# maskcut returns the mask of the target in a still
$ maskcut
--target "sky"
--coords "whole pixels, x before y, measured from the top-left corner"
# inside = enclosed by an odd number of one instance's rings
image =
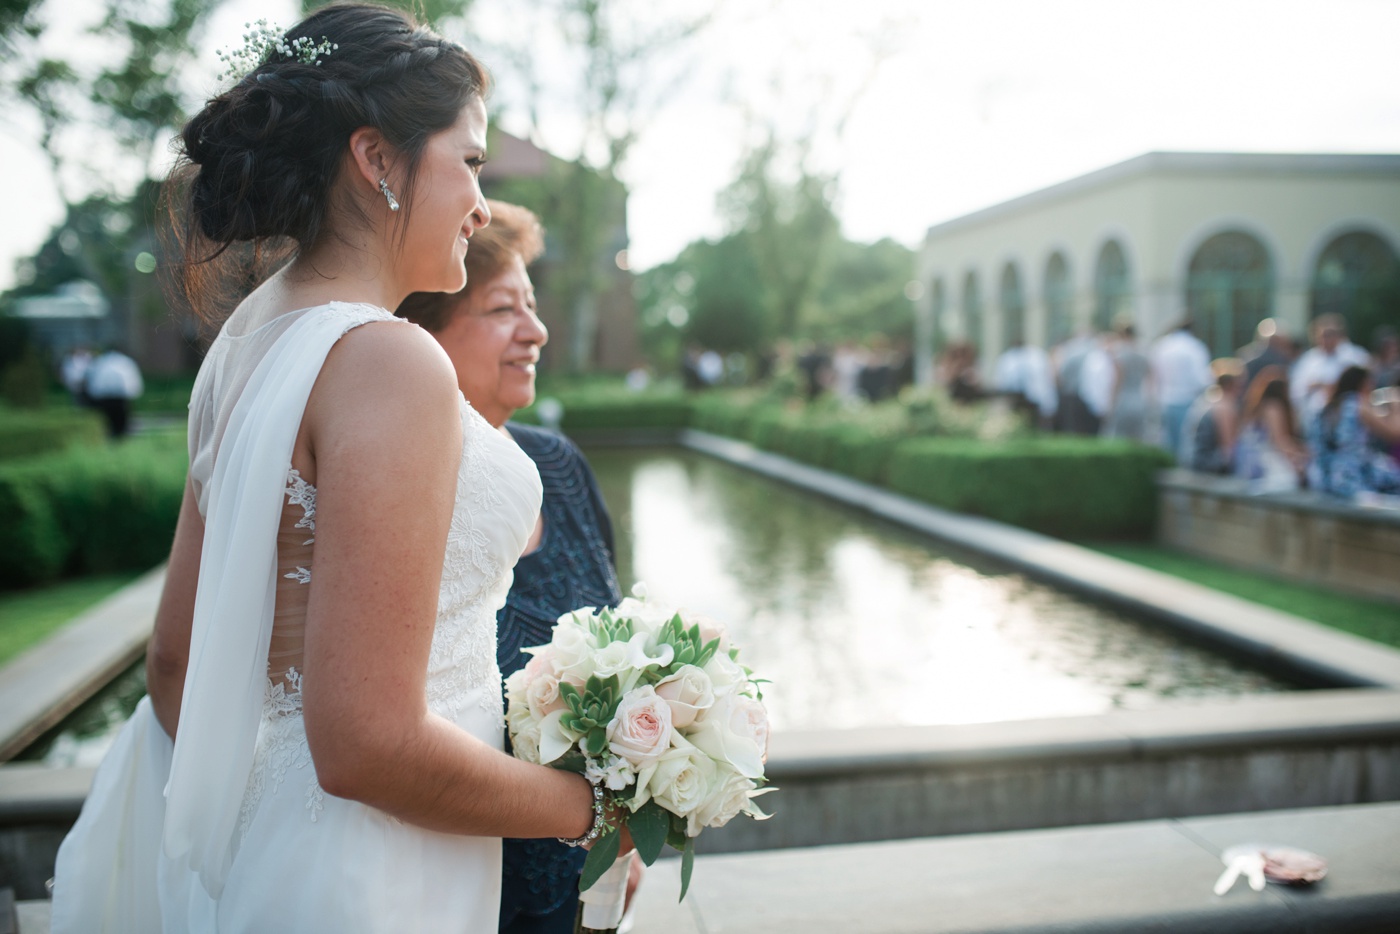
[[[629,186],[629,253],[634,270],[666,261],[692,240],[725,232],[715,197],[734,176],[746,146],[769,124],[783,138],[812,137],[812,166],[839,177],[838,211],[846,236],[863,242],[888,237],[916,246],[927,226],[1152,150],[1303,152],[1400,152],[1400,59],[1392,48],[1400,27],[1400,0],[963,0],[616,0],[642,18],[710,12],[710,24],[692,40],[644,63],[638,139],[620,173]],[[474,47],[499,79],[493,102],[505,130],[526,134],[565,158],[579,153],[580,123],[571,108],[570,74],[542,37],[538,121],[527,120],[522,79],[492,52],[545,32],[520,18],[524,0],[477,0],[469,23],[445,29]],[[9,181],[7,223],[0,226],[0,289],[13,284],[14,261],[36,249],[60,214],[60,202],[34,142],[36,126],[27,115],[8,105],[0,117],[0,162]],[[217,49],[234,45],[245,19],[294,20],[291,0],[229,0],[212,21],[191,89],[213,91]],[[56,33],[79,30],[86,0],[52,0]]]

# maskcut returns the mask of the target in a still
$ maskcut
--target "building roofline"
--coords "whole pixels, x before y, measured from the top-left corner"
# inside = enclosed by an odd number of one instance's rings
[[[1021,195],[931,226],[926,231],[925,240],[968,228],[1030,208],[1049,204],[1111,184],[1141,176],[1165,173],[1238,174],[1367,174],[1400,175],[1400,154],[1258,153],[1154,151]]]

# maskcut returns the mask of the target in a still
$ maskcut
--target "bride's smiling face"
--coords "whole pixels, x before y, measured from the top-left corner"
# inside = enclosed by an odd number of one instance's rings
[[[413,291],[457,292],[465,285],[464,259],[472,232],[488,223],[491,218],[477,178],[485,160],[487,120],[484,102],[476,96],[464,107],[454,125],[432,136],[425,145],[416,180],[414,199],[399,257],[405,280]]]

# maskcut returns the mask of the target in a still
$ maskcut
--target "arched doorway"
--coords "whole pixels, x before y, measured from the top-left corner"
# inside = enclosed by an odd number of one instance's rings
[[[999,287],[999,302],[1001,317],[1000,348],[1004,349],[1025,342],[1025,304],[1020,275],[1015,264],[1009,261],[1002,270]]]
[[[1251,342],[1258,322],[1272,314],[1274,290],[1274,271],[1267,249],[1256,237],[1243,231],[1232,230],[1216,234],[1202,243],[1193,254],[1188,267],[1186,290],[1186,305],[1198,336],[1206,342],[1214,356],[1233,356],[1237,349]]]
[[[1110,239],[1100,249],[1095,266],[1094,282],[1095,286],[1095,300],[1092,321],[1095,331],[1109,331],[1117,317],[1131,315],[1131,281],[1125,252],[1118,240]]]
[[[976,346],[980,346],[982,334],[982,307],[978,277],[975,271],[970,271],[965,275],[962,294],[963,339]]]
[[[1368,231],[1353,231],[1336,236],[1324,248],[1313,271],[1310,310],[1313,316],[1324,313],[1338,313],[1346,319],[1351,339],[1369,347],[1377,328],[1385,326],[1400,328],[1400,259],[1384,239]]]
[[[1044,298],[1047,316],[1047,344],[1053,346],[1069,338],[1073,331],[1073,290],[1068,263],[1062,253],[1056,251],[1047,261],[1044,280]]]

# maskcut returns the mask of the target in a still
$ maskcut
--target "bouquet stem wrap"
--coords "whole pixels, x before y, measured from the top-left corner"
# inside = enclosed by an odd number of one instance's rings
[[[580,894],[582,928],[587,930],[612,931],[618,927],[623,916],[631,857],[630,853],[617,859],[595,884]]]

